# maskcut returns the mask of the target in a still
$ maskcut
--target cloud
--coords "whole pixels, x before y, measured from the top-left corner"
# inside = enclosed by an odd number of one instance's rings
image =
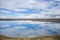
[[[60,8],[60,4],[59,0],[1,0],[0,5],[1,5],[0,8],[1,12],[0,13],[1,14],[0,17],[1,18],[59,18],[60,16],[60,10],[59,12]],[[39,1],[39,2],[38,3],[38,1]],[[41,1],[42,1],[42,2],[41,3]],[[58,17],[58,15],[59,15],[59,16]]]
[[[33,14],[27,14],[29,12],[27,11],[27,13],[24,12],[24,13],[18,13],[18,12],[15,13],[13,10],[11,13],[9,13],[10,11],[2,11],[2,12],[0,12],[1,15],[0,15],[1,17],[0,18],[59,18],[60,17],[60,11],[58,9],[55,10],[54,9],[50,11],[48,11],[46,12],[46,11],[45,12],[41,12],[41,13],[36,14],[32,12]],[[14,13],[12,14],[12,13]],[[56,13],[54,14],[54,13]],[[53,12],[52,12],[53,11]],[[25,14],[24,13],[25,13]]]

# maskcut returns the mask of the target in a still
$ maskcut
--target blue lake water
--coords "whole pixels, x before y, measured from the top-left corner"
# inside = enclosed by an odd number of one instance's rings
[[[60,23],[52,22],[44,22],[32,21],[0,21],[0,35],[2,35],[10,37],[17,37],[21,38],[26,37],[33,37],[44,36],[48,36],[60,34]]]

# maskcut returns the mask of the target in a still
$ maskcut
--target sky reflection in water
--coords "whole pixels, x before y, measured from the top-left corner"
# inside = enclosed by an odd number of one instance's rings
[[[47,36],[51,35],[55,35],[60,34],[60,23],[50,22],[41,22],[29,21],[0,21],[0,34],[3,35],[11,37],[33,37],[42,36],[46,36],[49,35]]]

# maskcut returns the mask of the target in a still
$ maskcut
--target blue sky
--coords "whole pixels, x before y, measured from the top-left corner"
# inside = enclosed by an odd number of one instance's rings
[[[60,0],[0,0],[0,18],[60,18]]]
[[[52,18],[50,19],[55,18],[60,18],[60,0],[0,0],[0,18],[17,18],[15,19],[20,18],[33,18],[37,19],[40,18],[38,19],[42,18],[47,19]],[[31,37],[42,36],[53,35],[60,34],[59,30],[60,32],[60,23],[46,22],[41,22],[27,21],[0,21],[0,34],[3,35],[13,37]]]

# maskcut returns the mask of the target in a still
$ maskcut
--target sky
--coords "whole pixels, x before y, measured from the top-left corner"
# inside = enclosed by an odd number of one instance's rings
[[[23,18],[32,18],[39,19],[37,18],[41,19],[39,18],[49,19],[60,18],[60,0],[0,0],[0,18],[17,18],[15,19],[20,18],[18,19]],[[0,21],[0,35],[2,35],[10,37],[15,37],[20,38],[31,37],[44,36],[48,36],[60,34],[60,23],[52,22],[45,22],[31,21]]]
[[[43,18],[47,19],[52,18],[60,18],[60,0],[0,0],[0,18]]]

